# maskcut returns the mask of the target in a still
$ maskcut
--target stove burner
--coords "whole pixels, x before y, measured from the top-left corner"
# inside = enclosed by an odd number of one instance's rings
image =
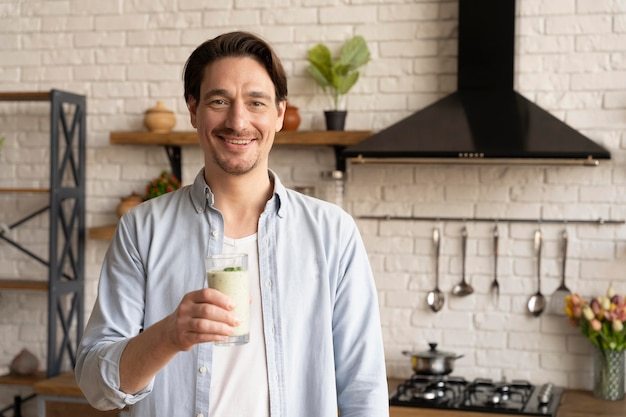
[[[451,406],[461,398],[463,389],[468,383],[462,378],[458,378],[446,376],[438,377],[427,376],[416,374],[399,386],[397,392],[397,396],[400,401],[421,404],[429,404],[444,407]]]
[[[510,383],[504,381],[496,383],[486,379],[477,379],[469,385],[463,405],[469,407],[473,407],[477,405],[502,409],[518,410],[523,408],[533,390],[533,386],[529,383],[525,381],[514,381]]]
[[[489,379],[479,379],[469,382],[463,378],[450,376],[435,377],[416,374],[399,386],[390,399],[390,405],[395,405],[412,407],[448,409],[489,413],[499,413],[511,415],[526,415],[555,417],[563,389],[555,387],[551,384],[546,384],[540,387],[536,387],[527,381],[514,380],[510,382],[505,381],[495,382]]]

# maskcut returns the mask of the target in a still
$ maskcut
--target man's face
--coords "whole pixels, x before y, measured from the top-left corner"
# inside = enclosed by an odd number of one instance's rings
[[[192,98],[189,103],[189,108],[192,126],[197,129],[201,145],[204,152],[206,169],[213,171],[217,169],[225,173],[235,175],[243,175],[257,168],[268,170],[268,157],[275,135],[282,127],[286,102],[281,102],[277,109],[274,86],[266,70],[254,59],[247,57],[228,57],[217,60],[206,67],[200,90],[200,99],[197,104]]]

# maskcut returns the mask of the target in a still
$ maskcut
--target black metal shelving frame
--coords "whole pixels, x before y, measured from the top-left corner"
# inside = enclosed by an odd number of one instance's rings
[[[85,242],[86,238],[85,218],[86,146],[86,96],[53,89],[49,92],[33,93],[0,93],[0,101],[50,101],[50,174],[49,205],[31,213],[9,226],[10,230],[39,215],[49,211],[49,252],[47,261],[0,232],[0,239],[48,267],[48,287],[47,364],[46,373],[48,378],[59,374],[64,364],[69,362],[73,368],[76,361],[76,352],[84,327]]]

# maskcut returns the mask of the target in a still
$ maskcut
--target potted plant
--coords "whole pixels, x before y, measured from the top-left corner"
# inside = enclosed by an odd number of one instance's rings
[[[343,45],[338,58],[334,60],[328,47],[322,44],[318,44],[308,50],[307,59],[310,64],[307,68],[308,72],[329,96],[332,103],[332,110],[325,111],[327,130],[343,130],[347,112],[340,109],[341,100],[357,82],[360,74],[358,70],[370,60],[370,53],[364,38],[360,36],[354,36]]]
[[[146,194],[144,200],[151,199],[170,192],[180,188],[181,186],[180,181],[172,174],[166,171],[162,171],[159,176],[151,180],[146,186]]]

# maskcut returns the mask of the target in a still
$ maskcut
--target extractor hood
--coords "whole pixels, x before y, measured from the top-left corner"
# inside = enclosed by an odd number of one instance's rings
[[[527,99],[514,90],[515,0],[459,0],[458,47],[458,86],[457,91],[355,145],[347,147],[342,154],[353,162],[403,162],[500,163],[504,159],[508,163],[555,163],[597,165],[600,159],[610,159],[610,152]]]

